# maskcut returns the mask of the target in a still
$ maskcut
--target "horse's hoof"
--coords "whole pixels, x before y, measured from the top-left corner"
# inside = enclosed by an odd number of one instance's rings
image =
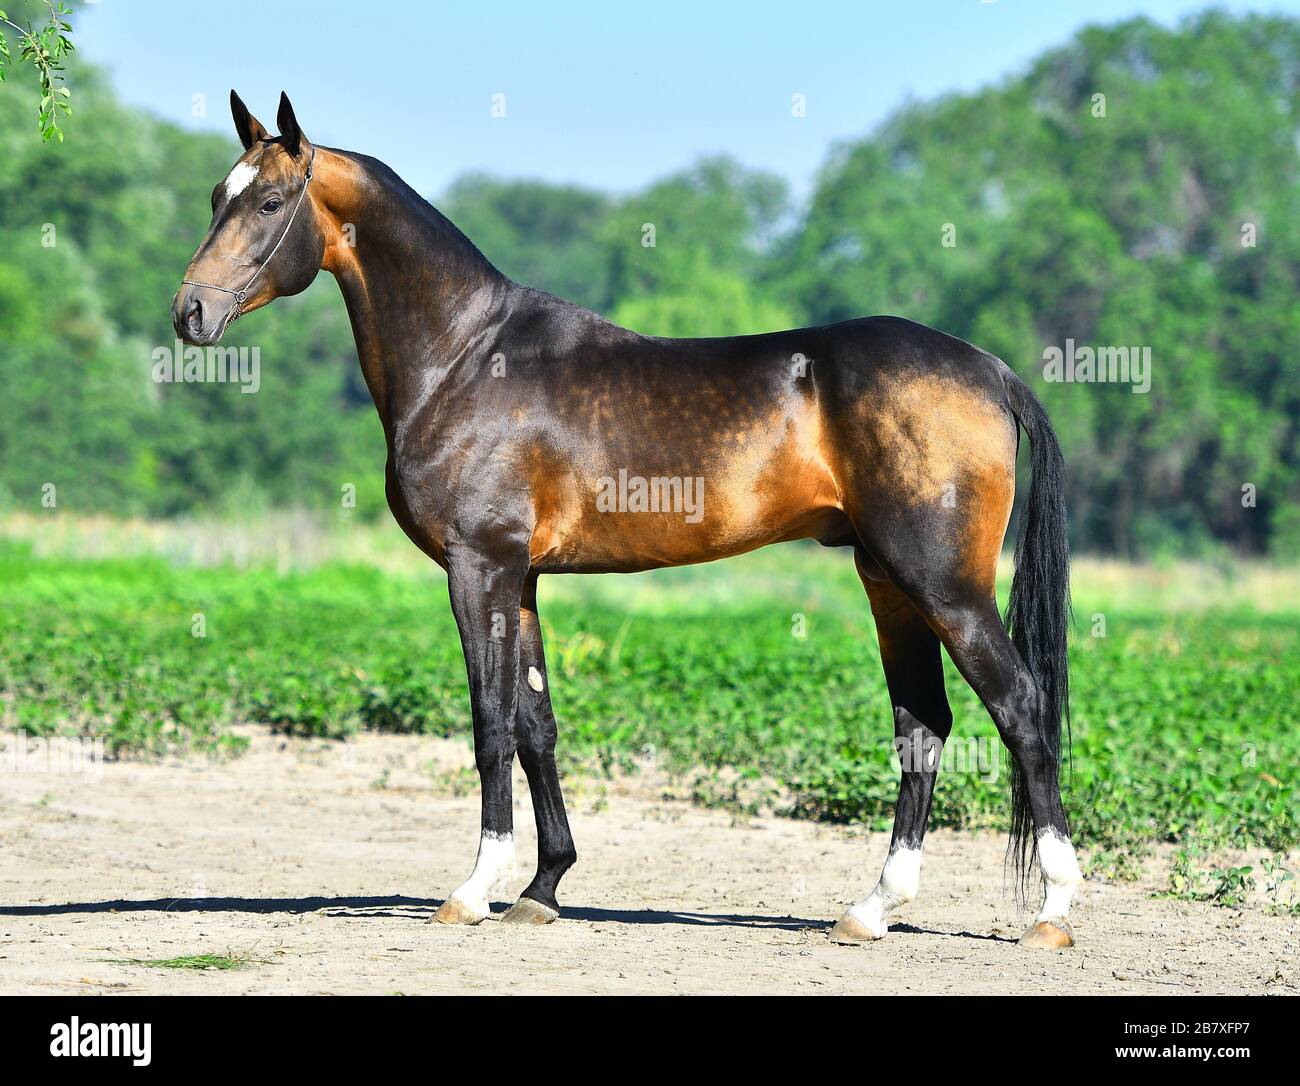
[[[450,925],[476,925],[482,922],[486,917],[472,911],[462,902],[455,898],[448,898],[433,916],[431,922]]]
[[[520,897],[502,917],[503,923],[527,925],[543,925],[551,923],[558,919],[559,912],[529,897]]]
[[[1038,922],[1026,931],[1019,941],[1020,946],[1025,947],[1057,950],[1072,947],[1075,943],[1071,926],[1064,917]]]
[[[843,945],[856,945],[874,942],[883,938],[883,934],[874,933],[858,920],[849,914],[845,914],[834,926],[829,934],[829,938],[831,942]]]

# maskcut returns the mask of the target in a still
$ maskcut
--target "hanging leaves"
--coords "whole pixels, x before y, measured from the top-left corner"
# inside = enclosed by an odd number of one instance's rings
[[[41,96],[38,108],[38,123],[45,142],[55,139],[62,143],[64,134],[58,123],[58,113],[71,116],[70,91],[63,83],[64,57],[76,49],[68,36],[73,30],[67,18],[72,11],[61,1],[56,8],[52,0],[45,0],[49,13],[49,22],[38,29],[29,25],[25,28],[10,20],[5,11],[0,10],[0,82],[6,81],[7,69],[15,63],[10,43],[6,36],[7,27],[18,51],[17,63],[30,62],[38,72]]]

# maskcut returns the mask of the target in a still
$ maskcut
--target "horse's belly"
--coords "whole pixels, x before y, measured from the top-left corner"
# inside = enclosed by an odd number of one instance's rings
[[[699,525],[675,525],[630,514],[614,514],[606,524],[556,540],[547,532],[535,533],[532,564],[540,572],[635,572],[670,566],[695,564],[730,557],[774,543],[800,539],[815,539],[828,544],[844,543],[853,529],[841,510],[832,508],[807,510],[803,514],[749,531],[721,533]]]
[[[829,543],[847,530],[838,487],[814,434],[792,428],[753,442],[717,449],[684,475],[641,475],[628,468],[607,468],[600,474],[570,469],[565,480],[550,480],[533,490],[537,517],[532,546],[533,564],[541,570],[630,571],[716,560],[784,540],[812,537]]]

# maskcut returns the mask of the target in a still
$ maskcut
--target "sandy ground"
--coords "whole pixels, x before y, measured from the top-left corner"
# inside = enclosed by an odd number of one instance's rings
[[[571,786],[570,809],[581,860],[562,885],[563,918],[547,928],[519,929],[491,920],[473,929],[426,924],[444,895],[467,874],[477,845],[478,801],[465,745],[436,739],[366,736],[347,745],[283,739],[253,729],[251,752],[226,764],[195,757],[106,764],[101,776],[5,771],[0,780],[0,993],[974,993],[1300,993],[1300,919],[1151,898],[1166,877],[1167,856],[1153,858],[1147,879],[1135,884],[1084,883],[1073,917],[1080,945],[1061,953],[1024,951],[1014,943],[1028,919],[1014,908],[1002,877],[1002,839],[989,835],[931,833],[920,897],[900,913],[887,940],[867,947],[835,947],[825,939],[829,924],[873,883],[888,844],[886,836],[779,819],[741,819],[660,797],[646,781]],[[498,897],[502,911],[530,877],[535,843],[527,790],[516,781],[519,873]],[[188,971],[113,963],[105,959],[162,959],[204,952],[245,956],[250,964],[238,971]]]

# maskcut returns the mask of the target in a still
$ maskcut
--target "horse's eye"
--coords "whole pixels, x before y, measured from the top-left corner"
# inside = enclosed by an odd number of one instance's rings
[[[260,213],[266,215],[271,215],[278,211],[282,205],[282,201],[278,198],[272,198],[265,203],[260,209]]]

